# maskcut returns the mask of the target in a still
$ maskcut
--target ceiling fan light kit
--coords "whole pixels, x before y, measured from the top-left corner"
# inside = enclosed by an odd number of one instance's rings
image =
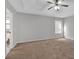
[[[55,6],[54,9],[58,11],[60,10],[60,7],[59,6]]]

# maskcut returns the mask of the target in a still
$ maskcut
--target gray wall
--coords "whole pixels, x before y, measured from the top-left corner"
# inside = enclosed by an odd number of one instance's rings
[[[10,10],[13,14],[13,41],[14,45],[18,42],[25,42],[38,40],[51,38],[56,36],[57,37],[56,35],[54,36],[55,29],[54,24],[54,20],[64,20],[60,18],[50,17],[45,16],[33,15],[21,13],[17,13],[13,7],[9,4],[7,0],[6,1],[6,6],[9,10],[10,8]]]
[[[72,39],[73,41],[74,37],[74,16],[70,16],[72,17],[68,17],[64,19],[64,34],[65,38]]]
[[[17,12],[14,16],[14,38],[15,42],[25,42],[39,40],[45,39],[49,38],[54,37],[54,33],[55,29],[54,25],[54,21],[56,18],[52,17],[43,16],[33,15],[18,13]],[[58,19],[59,18],[57,18],[57,19]],[[61,18],[61,20],[62,20],[62,19]]]

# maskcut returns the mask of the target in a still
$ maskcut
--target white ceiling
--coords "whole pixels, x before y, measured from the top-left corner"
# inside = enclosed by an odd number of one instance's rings
[[[17,12],[26,13],[40,15],[42,15],[56,17],[61,17],[62,18],[74,15],[74,0],[64,0],[64,2],[62,3],[67,4],[70,6],[68,7],[61,7],[60,11],[56,11],[55,9],[48,10],[48,7],[51,6],[47,4],[45,0],[8,0],[13,7],[14,7]]]

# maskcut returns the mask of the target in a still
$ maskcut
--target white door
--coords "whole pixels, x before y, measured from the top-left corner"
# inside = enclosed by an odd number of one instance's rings
[[[13,15],[10,10],[6,8],[6,18],[5,16],[6,23],[5,21],[6,25],[6,38],[5,42],[6,46],[6,55],[7,55],[13,46]]]

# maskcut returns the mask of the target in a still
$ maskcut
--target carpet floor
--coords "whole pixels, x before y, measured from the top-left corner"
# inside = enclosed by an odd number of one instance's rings
[[[74,59],[74,41],[72,40],[67,40],[63,38],[59,38],[61,39],[51,39],[45,40],[41,41],[43,40],[39,41],[26,43],[20,43],[16,45],[17,46],[13,48],[7,56],[6,59]]]

